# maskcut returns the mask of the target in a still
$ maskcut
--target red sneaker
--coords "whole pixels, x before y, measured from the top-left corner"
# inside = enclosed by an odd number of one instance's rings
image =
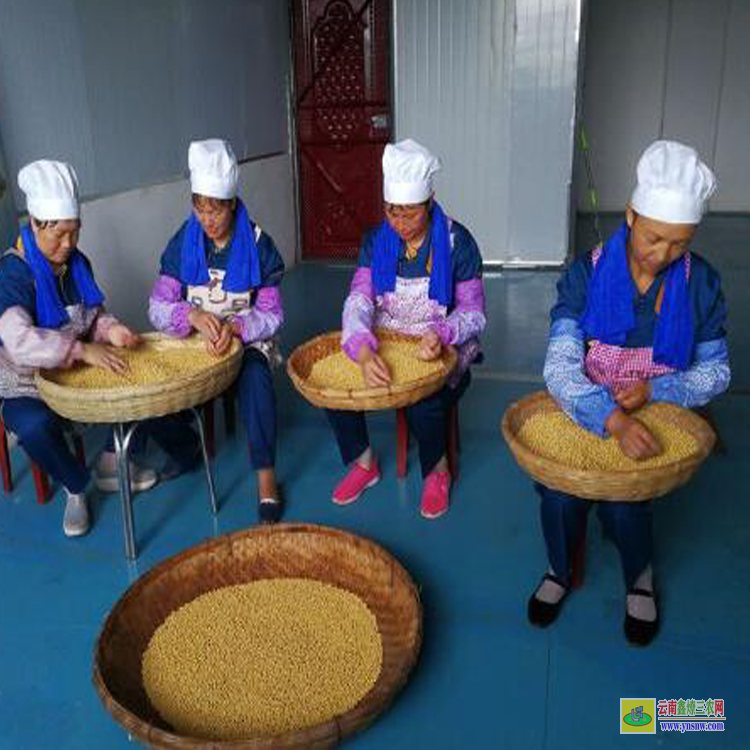
[[[449,504],[449,493],[451,482],[451,475],[447,472],[433,471],[425,478],[421,503],[421,513],[423,517],[430,519],[435,519],[442,515],[448,510]]]
[[[332,500],[335,504],[342,505],[347,505],[357,500],[364,491],[378,483],[381,477],[377,461],[373,459],[371,466],[368,470],[355,462],[349,472],[337,486],[333,493]]]

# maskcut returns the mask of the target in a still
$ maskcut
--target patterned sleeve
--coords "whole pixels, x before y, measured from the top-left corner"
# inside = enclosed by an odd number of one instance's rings
[[[233,316],[233,320],[239,323],[243,343],[248,344],[269,339],[275,335],[283,323],[284,315],[280,285],[285,269],[284,261],[270,236],[261,231],[257,241],[261,270],[261,287],[257,293],[253,307]]]
[[[610,392],[606,387],[593,383],[586,375],[584,366],[585,354],[585,345],[583,333],[576,320],[568,318],[559,318],[552,323],[544,367],[544,377],[548,390],[558,404],[574,421],[585,429],[600,436],[607,436],[606,421],[617,406]]]
[[[606,436],[606,421],[617,405],[608,389],[591,381],[585,373],[585,337],[578,320],[586,305],[586,298],[591,266],[588,255],[576,260],[563,275],[557,285],[558,299],[550,313],[552,322],[544,368],[544,377],[548,390],[561,408],[580,426],[600,436]]]
[[[486,326],[485,298],[482,277],[482,259],[478,246],[469,231],[457,222],[453,222],[451,230],[453,243],[452,258],[454,285],[454,293],[453,308],[445,320],[440,321],[433,328],[445,345],[460,345],[480,335]]]
[[[373,351],[378,351],[378,341],[372,330],[375,310],[375,296],[373,287],[371,269],[372,247],[374,239],[374,232],[370,232],[364,237],[358,260],[358,265],[351,284],[349,293],[344,304],[342,319],[342,348],[349,358],[356,361],[360,350],[363,345],[367,345]]]

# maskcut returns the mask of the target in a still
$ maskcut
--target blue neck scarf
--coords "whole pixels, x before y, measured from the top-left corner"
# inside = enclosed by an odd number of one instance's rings
[[[437,201],[432,202],[430,234],[429,240],[432,254],[432,269],[430,274],[429,297],[447,308],[452,302],[451,248],[448,221]],[[402,245],[402,240],[385,219],[376,233],[372,264],[372,277],[375,290],[378,295],[395,290],[398,261]]]
[[[30,226],[26,225],[21,230],[21,238],[26,260],[31,269],[35,283],[36,311],[37,326],[47,328],[58,329],[70,321],[60,294],[57,279],[48,260],[39,249]],[[83,255],[78,249],[74,249],[67,262],[75,285],[84,305],[88,308],[103,305],[104,296],[96,283]]]
[[[629,232],[627,224],[623,223],[619,230],[605,243],[589,284],[586,308],[579,322],[588,337],[608,344],[621,346],[625,344],[627,335],[636,325],[634,302],[635,291],[628,263],[627,246]],[[691,363],[694,341],[694,329],[686,269],[687,258],[686,254],[669,266],[664,277],[665,290],[655,329],[653,352],[654,362],[680,370],[686,370]]]
[[[230,243],[226,274],[221,285],[224,291],[243,294],[260,285],[261,279],[259,255],[255,239],[255,228],[250,220],[243,202],[237,198],[233,235]],[[209,282],[204,231],[196,215],[192,212],[185,230],[181,252],[180,275],[182,283],[190,285],[203,285]]]

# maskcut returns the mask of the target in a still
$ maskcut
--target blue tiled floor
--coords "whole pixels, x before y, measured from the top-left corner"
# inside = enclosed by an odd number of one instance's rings
[[[355,505],[339,509],[328,500],[333,480],[342,470],[323,415],[302,401],[281,373],[277,380],[280,408],[280,473],[288,501],[287,521],[309,521],[341,527],[374,538],[402,561],[421,588],[425,611],[425,643],[412,679],[390,710],[375,725],[348,743],[355,748],[510,748],[559,750],[622,747],[617,714],[621,697],[724,698],[727,730],[719,734],[658,734],[628,741],[643,747],[746,748],[750,731],[750,642],[746,625],[750,618],[750,516],[747,501],[750,459],[746,450],[750,403],[741,386],[718,401],[713,410],[729,454],[711,458],[692,484],[656,505],[657,568],[663,603],[663,631],[646,651],[627,647],[622,635],[623,595],[616,552],[590,523],[585,586],[571,597],[558,623],[547,631],[533,630],[525,622],[525,601],[545,566],[538,524],[538,507],[529,482],[515,464],[499,435],[499,420],[508,403],[536,387],[555,274],[523,272],[488,280],[492,326],[486,341],[489,356],[461,405],[461,471],[448,517],[428,523],[418,515],[420,478],[413,450],[407,480],[395,479],[394,415],[378,415],[371,420],[372,439],[383,460],[384,480]],[[201,475],[186,476],[137,498],[135,508],[140,559],[131,566],[123,558],[119,503],[115,495],[97,499],[93,532],[79,540],[64,540],[60,529],[62,505],[59,495],[50,506],[37,507],[24,454],[13,450],[18,487],[0,506],[0,748],[116,749],[134,746],[101,706],[90,681],[92,646],[107,611],[136,577],[161,560],[211,535],[245,527],[255,521],[254,493],[242,440],[221,440],[214,471],[222,507],[216,522],[211,516]],[[288,315],[285,348],[336,324],[349,270],[301,265],[285,281]],[[750,313],[748,300],[733,286],[730,301],[738,336]],[[750,373],[749,348],[735,350],[735,370]]]

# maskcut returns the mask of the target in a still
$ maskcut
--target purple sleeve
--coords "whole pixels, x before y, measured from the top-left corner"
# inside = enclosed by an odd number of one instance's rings
[[[455,306],[451,313],[443,320],[435,324],[434,329],[444,345],[460,345],[482,333],[486,325],[484,290],[482,280],[478,278],[457,283],[455,289]]]
[[[244,344],[248,344],[269,339],[273,337],[283,323],[284,319],[283,303],[280,288],[276,286],[259,288],[254,306],[233,316],[233,320],[239,323],[241,330],[241,338]]]
[[[192,332],[193,328],[189,320],[189,315],[193,307],[190,303],[185,301],[182,296],[182,286],[179,281],[169,276],[161,275],[154,284],[149,299],[149,319],[156,329],[177,337],[186,337]]]
[[[352,281],[349,294],[344,305],[342,320],[342,348],[350,359],[357,361],[357,355],[363,345],[368,345],[372,351],[377,351],[378,347],[377,339],[372,331],[375,307],[375,300],[370,267],[358,267]]]

